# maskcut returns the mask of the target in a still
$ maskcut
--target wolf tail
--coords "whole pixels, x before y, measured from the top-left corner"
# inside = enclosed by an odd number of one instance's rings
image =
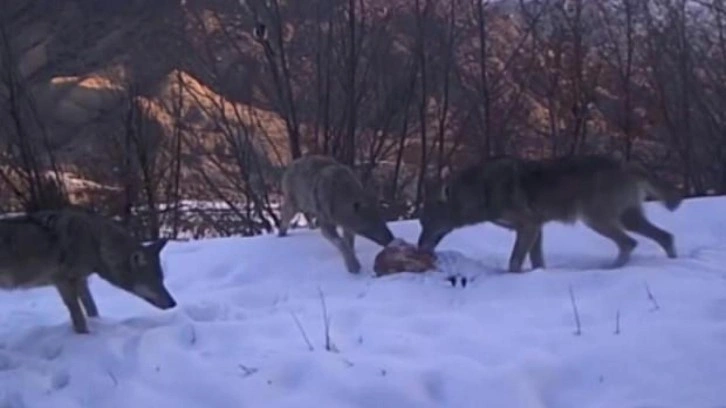
[[[682,195],[675,186],[650,176],[644,171],[640,169],[631,168],[631,172],[635,175],[638,180],[639,187],[646,197],[654,198],[661,202],[668,210],[675,211],[680,205],[683,199]]]

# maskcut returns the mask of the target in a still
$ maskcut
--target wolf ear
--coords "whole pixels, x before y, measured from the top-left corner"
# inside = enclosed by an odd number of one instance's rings
[[[153,243],[148,246],[149,250],[157,254],[159,254],[163,249],[166,245],[168,243],[169,239],[163,238],[157,240]]]
[[[446,166],[441,169],[441,176],[442,180],[446,180],[450,177],[451,173],[451,170],[449,166]]]

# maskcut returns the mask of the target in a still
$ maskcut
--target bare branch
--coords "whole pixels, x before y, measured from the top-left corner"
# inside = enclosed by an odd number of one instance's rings
[[[314,351],[314,348],[307,335],[299,320],[295,314],[294,312],[290,311],[290,313],[296,324],[304,340],[308,347],[309,351]]]
[[[569,288],[569,292],[571,303],[573,309],[573,313],[576,326],[576,331],[573,333],[577,336],[581,336],[581,326],[579,313],[577,307],[573,290],[571,285],[567,288]]]

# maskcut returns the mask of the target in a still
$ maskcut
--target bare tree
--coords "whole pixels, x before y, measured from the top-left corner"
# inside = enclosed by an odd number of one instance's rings
[[[622,149],[625,160],[630,160],[633,152],[633,145],[635,137],[635,85],[634,85],[636,65],[637,40],[642,37],[636,28],[642,9],[643,2],[632,0],[620,0],[615,2],[603,3],[598,3],[599,16],[607,38],[600,44],[599,51],[601,57],[615,74],[616,82],[618,112],[615,117],[616,125],[623,134]]]
[[[302,153],[300,130],[296,100],[293,90],[292,81],[293,81],[285,42],[284,26],[285,22],[282,7],[278,0],[265,1],[259,0],[250,0],[242,3],[245,12],[249,12],[255,22],[255,38],[263,48],[267,64],[272,80],[279,109],[283,114],[287,126],[290,149],[292,159],[300,157]],[[204,24],[203,20],[199,20],[199,24]]]
[[[27,51],[19,46],[18,38],[11,33],[18,31],[18,24],[28,23],[28,11],[21,7],[7,7],[0,19],[0,124],[0,140],[3,146],[0,165],[0,181],[12,192],[12,196],[24,210],[31,211],[68,205],[68,199],[63,178],[57,165],[43,118],[39,114],[35,98],[32,92],[30,79],[19,70],[20,53]]]
[[[703,191],[703,187],[695,176],[697,163],[694,153],[695,136],[692,132],[693,99],[692,95],[693,75],[693,66],[691,42],[688,32],[687,0],[654,0],[649,3],[649,9],[645,16],[648,33],[646,43],[647,60],[650,73],[649,82],[654,94],[653,98],[657,107],[657,119],[666,136],[666,143],[677,156],[683,167],[684,187],[687,192],[696,193]]]

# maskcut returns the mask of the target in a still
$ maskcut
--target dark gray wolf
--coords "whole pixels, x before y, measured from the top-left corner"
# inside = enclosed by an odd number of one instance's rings
[[[309,155],[300,158],[289,164],[282,177],[281,185],[283,198],[279,236],[286,236],[291,219],[300,211],[309,219],[313,216],[324,237],[332,243],[340,252],[344,259],[347,270],[352,273],[360,273],[361,266],[354,252],[354,238],[356,234],[365,237],[382,246],[386,246],[394,238],[381,214],[375,199],[366,192],[360,181],[351,169],[328,156],[316,155]],[[343,238],[337,232],[338,225],[343,231]]]
[[[659,199],[672,212],[680,205],[682,198],[675,188],[652,178],[640,168],[600,155],[581,156],[534,161],[505,156],[491,159],[485,163],[469,166],[442,183],[434,198],[428,199],[420,219],[422,229],[418,242],[422,248],[433,249],[448,233],[457,228],[489,221],[516,231],[516,238],[509,262],[509,272],[521,272],[524,258],[528,253],[533,268],[545,268],[542,247],[542,225],[551,221],[571,223],[581,220],[594,231],[610,239],[617,245],[619,253],[612,267],[617,268],[627,263],[637,242],[623,230],[628,230],[652,239],[662,247],[670,258],[676,258],[673,235],[647,221],[641,204],[648,197]]]
[[[113,221],[92,213],[69,209],[39,211],[0,220],[0,288],[11,290],[32,288],[51,285],[55,286],[69,312],[74,331],[78,333],[89,333],[81,304],[89,318],[98,316],[98,310],[87,283],[88,277],[94,273],[115,286],[140,297],[160,309],[174,308],[176,303],[163,284],[163,277],[159,254],[167,241],[161,240],[145,247]]]

